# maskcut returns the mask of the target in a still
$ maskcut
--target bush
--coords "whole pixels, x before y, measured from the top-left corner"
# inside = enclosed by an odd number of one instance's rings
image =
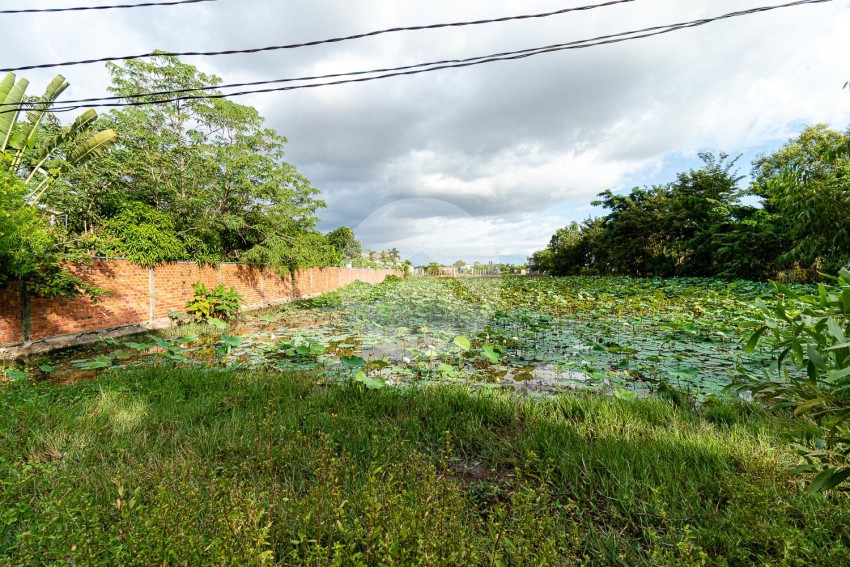
[[[386,276],[382,283],[397,283],[403,281],[401,277],[394,275],[390,275]]]
[[[808,490],[814,492],[833,488],[850,478],[850,271],[844,269],[833,285],[819,285],[817,295],[800,295],[779,283],[774,284],[780,298],[772,307],[757,299],[764,318],[763,324],[751,333],[745,348],[751,353],[759,342],[767,342],[778,353],[770,370],[776,373],[775,380],[766,369],[762,375],[754,375],[740,369],[736,390],[750,392],[756,400],[767,402],[775,409],[792,409],[795,416],[808,422],[808,428],[796,445],[804,462],[793,470],[799,473],[817,473]]]
[[[222,285],[218,285],[214,290],[209,290],[202,282],[196,282],[192,286],[195,293],[194,297],[187,303],[187,313],[197,321],[207,321],[211,319],[229,320],[238,314],[243,297],[232,287],[228,289]]]
[[[123,257],[143,267],[153,267],[164,262],[182,260],[189,257],[183,243],[176,233],[172,219],[167,215],[146,204],[139,202],[130,202],[125,205],[121,213],[105,222],[99,243],[99,251],[102,255]]]
[[[0,169],[0,286],[5,285],[8,280],[22,281],[30,291],[42,296],[73,296],[83,292],[94,298],[106,291],[89,285],[64,268],[70,262],[84,262],[90,259],[68,242],[60,226],[51,226],[46,217],[46,213],[28,202],[28,189],[18,178]]]

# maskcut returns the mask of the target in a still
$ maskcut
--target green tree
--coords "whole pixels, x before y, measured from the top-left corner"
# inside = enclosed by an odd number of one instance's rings
[[[114,248],[119,234],[109,220],[125,213],[129,202],[142,203],[171,220],[160,225],[157,237],[179,240],[183,245],[183,259],[203,262],[240,261],[287,271],[291,268],[337,264],[339,255],[316,230],[316,211],[325,204],[317,198],[318,190],[284,159],[285,138],[264,125],[264,119],[255,109],[224,99],[200,99],[161,103],[162,96],[138,97],[139,93],[178,89],[188,96],[221,83],[218,77],[207,75],[173,57],[162,55],[149,59],[108,65],[113,81],[110,90],[114,95],[150,105],[131,106],[116,110],[102,120],[104,124],[121,132],[121,139],[107,159],[69,179],[63,189],[50,195],[71,214],[70,225],[75,230],[93,232]],[[171,259],[178,248],[170,248],[166,256]],[[125,249],[135,246],[127,241]]]
[[[577,222],[573,221],[569,226],[559,229],[551,238],[548,249],[550,253],[544,258],[539,259],[549,264],[547,271],[554,275],[573,275],[582,273],[588,266],[588,257],[589,251],[580,226]]]
[[[813,267],[822,271],[835,272],[850,260],[850,195],[850,131],[842,133],[830,129],[824,125],[817,125],[806,129],[797,137],[775,152],[758,160],[754,165],[754,192],[764,199],[766,210],[777,212],[785,222],[793,245],[783,256],[783,260],[798,262],[805,267]]]
[[[99,251],[102,255],[127,258],[143,267],[152,267],[164,262],[184,259],[187,255],[183,242],[175,234],[172,219],[167,215],[144,203],[134,201],[127,204],[118,215],[105,221]]]
[[[361,241],[357,239],[353,230],[347,226],[342,226],[332,231],[327,234],[327,240],[334,248],[340,252],[345,260],[350,260],[361,257],[362,252],[362,245]]]
[[[728,155],[722,152],[716,157],[710,153],[698,154],[704,165],[700,169],[679,173],[676,180],[669,188],[669,198],[662,225],[676,253],[676,274],[690,276],[708,276],[718,274],[722,269],[717,260],[718,237],[730,231],[734,221],[732,209],[738,205],[742,192],[738,185],[741,178],[734,171],[738,158],[730,159]]]
[[[64,78],[58,75],[48,86],[43,97],[26,101],[25,94],[30,82],[9,72],[0,82],[0,100],[4,105],[0,117],[0,233],[0,285],[10,278],[22,281],[26,288],[44,295],[72,295],[81,291],[96,293],[100,291],[89,286],[62,267],[66,262],[86,260],[86,256],[67,238],[62,229],[47,220],[45,211],[38,207],[44,191],[61,175],[67,175],[90,160],[98,156],[116,140],[116,133],[109,129],[94,133],[92,127],[98,116],[93,110],[86,111],[69,126],[63,126],[48,113],[55,100],[69,86]],[[26,120],[20,120],[22,103],[28,103],[33,109],[26,113]]]
[[[601,274],[618,274],[642,276],[659,275],[672,275],[675,271],[676,259],[672,236],[666,229],[665,220],[668,213],[669,189],[666,185],[649,188],[635,188],[627,195],[616,195],[609,189],[599,195],[601,199],[592,203],[610,211],[595,227],[597,232],[592,252],[594,269]]]

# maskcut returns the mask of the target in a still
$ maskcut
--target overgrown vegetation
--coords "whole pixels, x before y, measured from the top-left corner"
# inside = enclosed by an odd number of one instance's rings
[[[175,90],[191,95],[222,82],[173,57],[161,56],[109,66],[113,81],[110,92],[139,105],[114,110],[103,117],[90,110],[65,127],[48,110],[69,84],[60,75],[49,84],[43,96],[29,101],[24,95],[29,82],[10,73],[0,82],[0,102],[11,107],[0,116],[0,192],[5,216],[0,227],[0,284],[9,279],[25,281],[32,292],[69,295],[86,289],[85,284],[63,268],[67,263],[85,261],[93,255],[127,258],[144,267],[181,259],[206,263],[235,261],[287,273],[295,268],[340,265],[344,254],[316,229],[318,210],[325,206],[315,187],[284,159],[285,138],[264,125],[264,118],[253,108],[224,99],[192,100],[163,104],[156,95],[137,96],[141,93]],[[24,121],[10,109],[19,104],[31,105]]]
[[[724,155],[701,154],[704,164],[702,168],[678,174],[676,181],[665,185],[633,189],[630,193],[619,195],[607,189],[594,204],[610,211],[605,216],[569,225],[554,234],[547,249],[533,255],[532,269],[558,275],[584,274],[652,276],[718,276],[749,279],[818,280],[817,272],[835,273],[850,261],[850,229],[846,220],[850,210],[850,132],[836,132],[822,125],[808,128],[775,153],[761,157],[753,163],[750,187],[740,187],[741,178],[736,172],[736,160]],[[745,198],[761,200],[759,206],[750,205]]]
[[[284,157],[285,138],[267,127],[256,109],[223,98],[134,106],[117,109],[100,119],[102,124],[120,132],[120,140],[113,150],[86,169],[77,171],[45,196],[54,207],[67,213],[70,232],[86,236],[89,246],[100,254],[126,257],[142,265],[175,260],[191,260],[203,262],[237,261],[286,272],[294,268],[339,264],[341,256],[316,229],[316,211],[325,206],[316,189]],[[108,67],[112,77],[111,93],[119,97],[131,97],[136,102],[155,102],[157,97],[136,97],[140,93],[176,90],[190,94],[215,87],[221,80],[167,55],[146,60],[128,61]]]
[[[33,101],[33,109],[26,114],[26,120],[20,120],[22,112],[15,108],[25,100],[29,82],[8,72],[0,82],[0,101],[6,110],[0,113],[0,286],[10,279],[18,280],[29,290],[47,296],[72,295],[82,291],[95,295],[101,291],[87,285],[64,268],[65,262],[84,261],[88,258],[57,222],[58,213],[45,206],[43,195],[58,179],[98,156],[116,140],[116,133],[108,129],[93,133],[93,125],[98,115],[93,111],[86,111],[69,126],[62,127],[48,111],[54,101],[69,85],[60,74],[50,82],[44,94]]]
[[[298,304],[275,307],[260,313],[246,313],[229,325],[218,319],[210,319],[211,330],[204,325],[177,331],[167,339],[155,336],[122,340],[109,339],[95,349],[47,361],[55,379],[69,379],[83,371],[142,364],[208,365],[285,371],[322,370],[326,380],[344,382],[361,371],[373,386],[401,386],[423,382],[452,382],[470,384],[477,388],[517,390],[535,396],[549,396],[581,388],[626,398],[658,394],[683,400],[722,396],[739,363],[754,374],[770,364],[776,350],[766,344],[747,355],[743,345],[761,323],[756,298],[774,301],[774,290],[766,284],[695,279],[573,278],[538,278],[488,278],[391,280],[376,286],[357,284]],[[34,376],[40,375],[39,362],[33,361],[23,370]],[[804,295],[814,288],[794,285],[797,294]],[[206,295],[198,301],[206,308]]]
[[[214,319],[225,321],[232,319],[239,313],[240,305],[245,298],[232,287],[228,288],[222,284],[211,290],[200,282],[195,282],[192,287],[195,295],[187,304],[186,309],[189,316],[196,321],[207,322]]]
[[[790,409],[810,426],[797,439],[798,452],[807,462],[796,468],[797,472],[818,472],[810,487],[812,491],[834,488],[850,477],[850,355],[850,271],[843,270],[835,285],[820,285],[816,293],[802,294],[776,283],[779,298],[769,304],[760,302],[765,322],[752,336],[747,347],[751,351],[759,341],[769,344],[776,356],[773,366],[756,373],[740,368],[737,390],[750,392],[757,401],[765,402],[778,409]]]
[[[695,409],[658,400],[629,401],[578,395],[542,401],[452,387],[370,391],[357,384],[326,389],[309,374],[150,368],[106,374],[97,381],[65,386],[16,384],[0,395],[0,511],[0,554],[10,563],[101,563],[168,562],[209,563],[497,565],[635,564],[846,564],[850,559],[850,505],[842,494],[809,495],[785,476],[796,457],[784,448],[789,424],[747,405],[714,402]]]

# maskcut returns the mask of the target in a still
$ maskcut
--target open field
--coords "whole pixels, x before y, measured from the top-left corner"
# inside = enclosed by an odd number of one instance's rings
[[[132,564],[137,563],[522,565],[609,564],[631,565],[766,564],[846,565],[850,559],[850,503],[843,494],[806,495],[803,479],[786,474],[796,458],[785,447],[793,426],[744,403],[709,402],[697,407],[658,399],[626,400],[583,393],[537,400],[496,391],[427,384],[415,388],[370,390],[358,383],[328,387],[316,374],[235,370],[150,368],[110,370],[97,379],[67,386],[14,384],[0,398],[0,554],[8,564],[57,562]]]

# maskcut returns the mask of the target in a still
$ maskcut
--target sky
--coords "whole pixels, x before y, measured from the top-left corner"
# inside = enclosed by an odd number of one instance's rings
[[[601,213],[589,204],[600,191],[628,192],[632,187],[672,181],[676,172],[699,167],[701,150],[739,155],[742,175],[756,155],[779,147],[809,124],[825,123],[838,130],[850,126],[850,91],[841,88],[850,77],[850,0],[837,0],[731,19],[652,38],[374,82],[241,97],[235,100],[258,107],[270,126],[288,138],[287,157],[321,192],[329,206],[321,212],[323,231],[348,224],[369,249],[396,248],[417,262],[489,261],[519,263],[546,244],[557,227]],[[222,0],[182,6],[51,14],[0,15],[6,25],[0,41],[0,68],[146,52],[237,49],[315,40],[393,27],[482,19],[543,12],[599,3],[603,0],[432,0],[424,1],[372,0]],[[201,70],[237,82],[397,66],[517,50],[713,16],[788,0],[636,0],[622,4],[540,19],[447,29],[389,34],[353,41],[270,53],[183,58]],[[23,72],[38,92],[59,71],[72,83],[64,98],[105,96],[109,79],[102,64]],[[106,0],[3,0],[2,9],[126,3]]]

